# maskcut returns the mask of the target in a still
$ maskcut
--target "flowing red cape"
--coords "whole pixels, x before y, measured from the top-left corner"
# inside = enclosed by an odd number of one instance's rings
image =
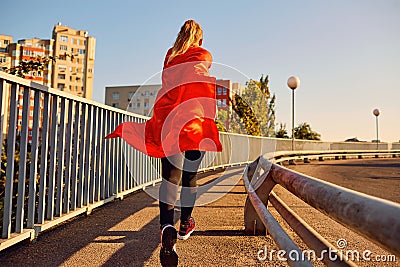
[[[172,155],[189,150],[214,151],[218,152],[222,150],[217,127],[214,120],[216,113],[216,79],[208,75],[208,70],[211,66],[212,58],[208,51],[200,47],[191,47],[183,54],[168,62],[171,49],[167,53],[164,63],[162,75],[162,86],[157,95],[151,119],[144,123],[126,122],[121,124],[110,134],[104,138],[112,138],[120,137],[136,149],[150,156],[159,158]]]

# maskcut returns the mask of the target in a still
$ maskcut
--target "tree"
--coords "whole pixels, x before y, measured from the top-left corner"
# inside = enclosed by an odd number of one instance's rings
[[[268,135],[267,136],[271,137],[275,135],[275,102],[276,98],[275,93],[269,103],[268,108],[268,116],[267,131]]]
[[[28,60],[24,60],[20,61],[19,65],[9,68],[3,67],[2,70],[7,73],[18,76],[19,77],[25,78],[26,75],[31,74],[35,77],[35,73],[39,74],[43,71],[47,69],[50,63],[54,62],[59,58],[57,57],[49,56],[41,57],[43,56],[38,56],[32,58]],[[62,54],[64,55],[60,55],[64,58],[69,57],[73,60],[74,56],[67,53]]]
[[[223,109],[219,110],[217,116],[218,116],[216,121],[217,127],[220,132],[226,132],[226,125],[222,124],[222,122],[227,122],[228,120],[228,111],[226,110],[221,110]]]
[[[319,133],[315,132],[311,129],[311,126],[307,123],[303,122],[305,123],[302,123],[296,127],[294,129],[294,136],[296,139],[313,140],[320,140],[321,135]]]
[[[260,80],[256,81],[251,79],[246,83],[246,87],[241,96],[235,95],[231,101],[234,114],[230,117],[229,130],[230,132],[241,133],[258,136],[273,136],[275,127],[275,101],[276,99],[275,94],[270,101],[270,91],[268,85],[269,80],[268,77],[261,76]]]
[[[279,126],[279,130],[276,131],[275,136],[277,138],[289,138],[286,128],[286,124],[280,123]]]
[[[243,98],[236,94],[235,93],[234,101],[231,102],[233,111],[238,115],[246,130],[247,134],[256,136],[260,136],[261,134],[261,130],[260,125],[252,109],[248,103]]]

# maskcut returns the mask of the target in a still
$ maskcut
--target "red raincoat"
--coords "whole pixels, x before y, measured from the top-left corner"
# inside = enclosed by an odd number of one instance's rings
[[[208,51],[200,47],[190,47],[185,53],[174,58],[171,62],[167,62],[172,49],[169,50],[165,58],[162,76],[162,86],[157,95],[151,119],[144,123],[125,122],[119,125],[113,133],[109,134],[106,138],[121,137],[131,146],[150,156],[159,158],[172,155],[189,150],[214,151],[222,151],[222,146],[219,140],[218,130],[214,121],[216,113],[216,79],[208,75],[208,70],[211,66],[212,58]]]

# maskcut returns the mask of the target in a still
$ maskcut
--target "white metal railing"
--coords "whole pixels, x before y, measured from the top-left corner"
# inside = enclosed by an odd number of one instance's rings
[[[145,122],[147,117],[131,113],[28,81],[15,76],[0,72],[0,108],[1,112],[0,131],[1,178],[0,197],[1,234],[0,250],[27,238],[34,238],[42,231],[83,213],[90,213],[92,209],[102,205],[114,199],[160,181],[160,160],[149,157],[133,149],[120,139],[105,140],[103,137],[114,129],[119,123],[127,121]],[[264,153],[273,153],[277,151],[290,150],[291,140],[256,137],[237,134],[219,133],[224,148],[222,153],[207,153],[200,167],[202,171],[251,162]],[[313,150],[330,149],[334,143],[296,140],[295,144],[297,150]],[[390,149],[389,144],[382,144],[381,149]],[[349,143],[345,143],[342,149],[348,149]]]

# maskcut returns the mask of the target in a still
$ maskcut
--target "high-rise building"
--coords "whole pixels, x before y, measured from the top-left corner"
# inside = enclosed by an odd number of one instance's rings
[[[96,39],[88,35],[88,32],[84,30],[75,30],[59,23],[53,27],[53,33],[52,37],[54,41],[53,51],[56,61],[52,70],[52,87],[80,96],[91,99],[93,91],[94,64],[95,56],[95,49]]]

